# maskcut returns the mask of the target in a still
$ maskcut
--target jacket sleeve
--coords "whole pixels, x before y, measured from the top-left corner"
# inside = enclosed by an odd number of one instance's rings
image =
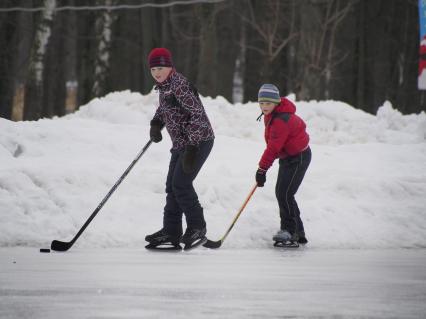
[[[283,148],[288,138],[289,132],[288,124],[283,121],[279,120],[274,120],[271,124],[269,137],[267,141],[267,146],[261,158],[259,163],[259,167],[265,170],[267,170],[271,167],[273,163],[279,156],[280,152]]]
[[[191,87],[190,88],[189,82],[186,81],[177,86],[174,89],[174,94],[176,98],[179,103],[189,115],[188,123],[185,128],[187,140],[189,145],[198,145],[202,136],[202,129],[206,124],[203,116],[204,112],[204,108],[199,98]]]
[[[159,106],[156,110],[156,111],[150,123],[151,125],[155,124],[154,125],[164,126],[164,122],[162,117],[161,106]]]

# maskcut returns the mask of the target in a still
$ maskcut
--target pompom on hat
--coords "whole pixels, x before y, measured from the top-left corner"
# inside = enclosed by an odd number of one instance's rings
[[[164,48],[155,48],[149,53],[148,58],[149,68],[158,67],[173,67],[172,57],[171,53],[168,49]]]
[[[280,95],[279,90],[275,85],[271,84],[263,84],[259,90],[258,95],[258,102],[270,102],[278,104],[282,101]]]

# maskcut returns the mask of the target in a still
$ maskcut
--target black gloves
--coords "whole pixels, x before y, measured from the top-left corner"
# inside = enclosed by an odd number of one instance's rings
[[[157,143],[161,141],[162,140],[162,136],[161,131],[164,126],[164,125],[161,121],[157,120],[152,120],[150,123],[151,127],[150,128],[150,138],[153,142]]]
[[[198,151],[198,147],[193,145],[187,145],[185,148],[183,155],[182,161],[182,165],[183,171],[187,174],[189,174],[193,172],[195,168],[196,163],[196,159]]]
[[[255,178],[257,183],[258,188],[259,187],[263,187],[266,181],[266,170],[262,169],[263,168],[258,168]]]

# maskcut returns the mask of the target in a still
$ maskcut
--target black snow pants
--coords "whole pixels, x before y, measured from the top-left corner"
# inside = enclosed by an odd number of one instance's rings
[[[183,171],[182,164],[183,154],[184,150],[172,150],[166,184],[166,204],[164,208],[163,227],[167,233],[174,235],[181,236],[183,232],[182,227],[182,215],[185,214],[187,227],[198,229],[206,226],[203,213],[203,209],[199,202],[197,194],[193,186],[193,182],[198,174],[201,168],[208,157],[215,141],[211,140],[200,143],[196,159],[195,169],[192,173],[187,174]]]
[[[279,204],[281,223],[281,229],[289,231],[291,234],[304,232],[304,227],[300,215],[300,211],[295,199],[295,195],[303,179],[311,161],[311,149],[308,147],[307,149],[297,155],[288,157],[284,159],[279,159],[279,169],[275,192]]]

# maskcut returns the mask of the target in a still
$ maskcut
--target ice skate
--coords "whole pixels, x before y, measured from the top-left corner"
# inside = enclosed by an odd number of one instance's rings
[[[200,229],[188,228],[187,228],[184,235],[182,236],[181,241],[184,245],[184,250],[189,250],[201,245],[202,245],[207,242],[206,231],[206,227]]]
[[[180,239],[180,237],[171,235],[165,232],[164,229],[162,229],[152,234],[145,237],[145,240],[150,243],[145,247],[146,249],[155,250],[181,250],[182,248],[179,243]]]
[[[286,230],[279,230],[272,238],[274,242],[274,247],[294,248],[298,248],[299,247],[298,236],[296,235],[292,235]]]

